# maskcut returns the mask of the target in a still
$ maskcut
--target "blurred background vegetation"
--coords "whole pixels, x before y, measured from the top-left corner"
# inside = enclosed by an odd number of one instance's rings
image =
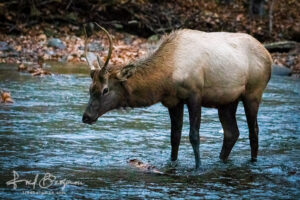
[[[96,22],[108,29],[113,38],[113,53],[110,63],[114,65],[123,65],[146,54],[152,44],[156,43],[162,35],[181,28],[187,28],[210,32],[215,31],[242,32],[250,34],[263,43],[271,53],[274,61],[274,66],[278,66],[287,74],[292,74],[300,77],[300,13],[300,0],[294,0],[46,0],[12,0],[6,1],[0,0],[0,63],[18,63],[20,72],[26,70],[35,75],[43,75],[48,73],[40,70],[45,62],[52,61],[78,63],[86,62],[83,53],[84,44],[83,29],[83,23]],[[88,48],[90,52],[100,55],[101,59],[105,60],[108,47],[107,37],[101,31],[97,30],[90,24],[88,31],[92,37]],[[32,67],[38,70],[31,70]],[[29,70],[26,66],[30,66]]]
[[[154,34],[163,34],[179,28],[187,28],[196,29],[204,31],[216,31],[245,32],[249,33],[261,41],[290,40],[299,41],[300,35],[300,1],[298,0],[174,0],[170,1],[166,0],[9,0],[7,1],[0,1],[0,31],[7,34],[25,34],[33,27],[38,25],[49,35],[56,33],[54,32],[63,33],[73,32],[77,35],[83,33],[76,27],[86,22],[95,21],[104,26],[112,28],[121,31],[125,31],[143,37],[148,37]],[[65,26],[70,24],[74,26]]]

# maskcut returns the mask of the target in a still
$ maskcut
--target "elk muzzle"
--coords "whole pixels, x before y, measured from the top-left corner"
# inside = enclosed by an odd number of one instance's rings
[[[82,118],[82,122],[88,124],[92,124],[92,122],[93,124],[92,119],[88,114],[84,113]]]
[[[82,118],[82,122],[90,125],[94,124],[97,120],[98,118],[98,114],[94,112],[90,112],[89,107],[89,105],[83,114]]]

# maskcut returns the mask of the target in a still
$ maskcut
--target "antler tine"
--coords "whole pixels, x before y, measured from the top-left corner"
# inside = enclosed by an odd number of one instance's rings
[[[91,69],[91,70],[95,70],[95,67],[89,63],[88,57],[87,54],[87,45],[88,39],[86,29],[85,25],[86,27],[85,23],[83,26],[84,26],[85,41],[84,42],[84,55],[86,59],[86,61],[88,65]]]
[[[109,49],[107,57],[105,62],[103,66],[103,67],[106,71],[106,68],[108,64],[111,57],[112,51],[112,39],[110,35],[106,29],[98,24],[98,23],[95,22],[95,23],[100,29],[104,31],[107,36],[109,40]],[[100,66],[100,59],[98,55],[97,58],[99,66]]]

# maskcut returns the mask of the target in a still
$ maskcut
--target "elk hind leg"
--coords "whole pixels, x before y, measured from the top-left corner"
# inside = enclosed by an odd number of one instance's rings
[[[238,104],[238,101],[222,106],[218,108],[218,112],[219,118],[223,128],[224,134],[223,144],[222,149],[220,155],[220,159],[224,161],[226,161],[228,158],[231,151],[239,136],[239,132],[236,120],[236,112]]]
[[[243,103],[247,120],[249,132],[249,136],[251,151],[251,159],[253,162],[257,160],[258,148],[258,138],[259,130],[257,120],[257,116],[259,107],[259,103],[260,101],[256,99],[244,98],[243,99]]]

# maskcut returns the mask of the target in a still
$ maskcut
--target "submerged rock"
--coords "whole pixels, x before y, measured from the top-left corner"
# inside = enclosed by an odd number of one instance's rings
[[[126,162],[128,162],[130,166],[135,167],[144,172],[151,173],[160,174],[164,174],[164,173],[160,171],[154,166],[147,163],[143,163],[143,162],[137,159],[131,159]]]
[[[274,65],[272,71],[272,75],[286,76],[290,76],[292,74],[292,70],[286,67],[278,65]]]

